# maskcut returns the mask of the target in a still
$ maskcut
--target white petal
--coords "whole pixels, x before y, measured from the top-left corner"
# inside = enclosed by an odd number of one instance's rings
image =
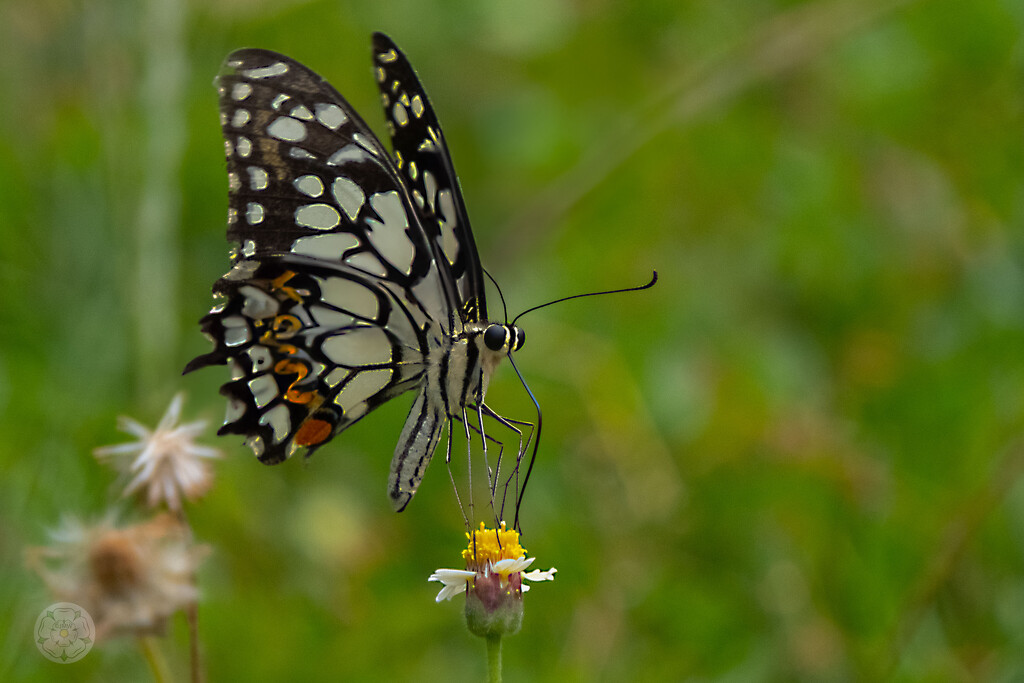
[[[150,438],[152,433],[148,428],[130,417],[124,416],[118,416],[118,430],[134,435],[141,440],[146,440]]]
[[[518,558],[512,559],[506,559],[500,560],[492,565],[492,571],[506,575],[519,572],[528,567],[537,558],[525,558],[525,555]]]
[[[557,569],[553,567],[548,570],[535,570],[523,573],[523,578],[532,581],[551,581],[555,579],[554,575],[557,571]],[[526,590],[525,584],[522,589]]]
[[[203,446],[196,444],[191,444],[188,450],[191,455],[203,458],[221,458],[221,453],[218,449],[211,447]]]
[[[465,591],[465,585],[445,585],[435,598],[435,602],[440,602],[444,600],[450,600],[456,595]]]
[[[475,576],[475,572],[465,570],[447,569],[437,569],[428,579],[428,581],[438,581],[448,585],[463,585]]]
[[[145,446],[143,443],[135,442],[126,443],[96,448],[93,452],[96,457],[103,457],[113,455],[120,455],[141,452]]]
[[[180,392],[174,396],[166,412],[157,427],[157,431],[162,431],[170,429],[179,420],[184,399],[184,392]]]
[[[176,438],[191,439],[202,434],[208,423],[206,420],[200,420],[185,424],[180,426],[174,430],[174,435]]]
[[[436,603],[450,599],[464,590],[469,581],[475,576],[475,572],[463,570],[447,569],[437,569],[427,580],[441,582],[445,585],[435,598]]]

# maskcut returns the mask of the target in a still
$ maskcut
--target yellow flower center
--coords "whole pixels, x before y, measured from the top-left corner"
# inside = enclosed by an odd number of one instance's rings
[[[465,534],[469,542],[467,549],[461,552],[468,567],[477,568],[482,568],[488,561],[492,564],[504,559],[515,559],[525,555],[526,551],[519,543],[519,534],[514,530],[506,530],[505,522],[501,522],[499,529],[487,529],[482,521],[479,530]]]

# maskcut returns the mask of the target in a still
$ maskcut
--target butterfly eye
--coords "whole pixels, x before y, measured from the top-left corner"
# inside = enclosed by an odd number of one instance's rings
[[[508,338],[508,333],[505,327],[501,325],[493,324],[488,327],[484,333],[484,342],[488,349],[495,351],[500,351],[505,345]]]
[[[520,328],[515,328],[515,343],[513,349],[514,351],[522,348],[525,343],[525,332]]]

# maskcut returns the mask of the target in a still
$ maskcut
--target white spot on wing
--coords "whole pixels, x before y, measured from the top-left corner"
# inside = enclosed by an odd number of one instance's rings
[[[443,189],[438,194],[438,212],[441,219],[440,230],[440,245],[450,264],[454,264],[458,258],[460,245],[455,233],[456,221],[455,205],[451,189]]]
[[[345,263],[371,274],[383,277],[387,276],[387,271],[378,258],[372,253],[368,251],[364,251],[353,255],[345,259]]]
[[[349,233],[339,232],[322,235],[314,235],[301,237],[294,242],[291,249],[292,253],[311,256],[324,259],[339,260],[345,251],[359,244],[356,237]]]
[[[376,157],[378,154],[378,150],[371,140],[367,140],[364,136],[359,133],[354,133],[352,136],[353,141],[357,143],[361,147]]]
[[[332,185],[332,192],[336,200],[345,212],[351,221],[355,221],[365,201],[365,195],[361,187],[356,183],[348,178],[342,176],[338,176]]]
[[[233,398],[229,398],[224,420],[224,424],[230,424],[238,420],[245,413],[246,405],[244,402]]]
[[[286,116],[282,116],[273,121],[267,128],[267,133],[273,137],[283,141],[293,142],[297,142],[305,139],[307,133],[305,125],[299,120]]]
[[[360,372],[347,383],[334,401],[347,413],[348,413],[359,404],[364,402],[385,387],[391,379],[392,373],[390,369],[374,369]]]
[[[297,209],[295,215],[295,223],[301,226],[321,230],[328,230],[333,228],[340,224],[341,216],[335,208],[327,204],[319,203],[301,206]]]
[[[357,145],[349,144],[335,152],[327,159],[327,163],[331,165],[342,165],[349,162],[354,162],[365,161],[371,158],[364,149]]]
[[[424,188],[426,192],[426,202],[432,212],[435,212],[437,187],[437,183],[433,174],[429,171],[423,171],[423,178]]]
[[[264,208],[261,204],[254,202],[250,202],[247,204],[246,215],[246,221],[251,225],[255,225],[260,223],[264,220],[265,214]]]
[[[276,298],[256,287],[251,285],[246,285],[239,288],[239,293],[245,296],[241,311],[244,315],[255,320],[265,319],[273,316],[277,314],[280,305]]]
[[[364,326],[327,338],[321,346],[326,358],[339,365],[353,367],[387,363],[391,361],[392,355],[392,350],[390,342],[384,330],[378,327]]]
[[[234,315],[226,317],[222,319],[224,341],[227,346],[237,346],[250,340],[249,325],[245,318],[241,316]]]
[[[411,106],[413,114],[416,118],[420,118],[424,112],[425,108],[423,101],[420,95],[416,93],[413,97],[411,101]]]
[[[416,298],[422,303],[424,308],[429,311],[436,312],[447,310],[447,306],[444,302],[439,282],[436,277],[436,271],[431,270],[430,276],[425,278],[413,287],[413,292]],[[446,317],[438,315],[438,318]]]
[[[316,103],[314,107],[316,118],[322,125],[332,130],[336,130],[348,120],[347,116],[341,108],[335,104],[331,103]]]
[[[250,186],[252,190],[259,191],[265,189],[269,183],[269,177],[266,171],[262,168],[255,166],[251,166],[247,168],[250,175]]]
[[[273,98],[275,99],[271,102],[271,106],[275,111],[280,110],[280,108],[287,100],[292,99],[287,94],[280,93]]]
[[[392,108],[392,117],[399,127],[403,127],[408,124],[409,120],[408,110],[406,108],[401,102],[395,102]]]
[[[367,218],[368,236],[370,241],[383,258],[401,272],[409,274],[415,254],[415,249],[406,230],[409,224],[405,207],[397,190],[374,194],[370,198],[371,206],[381,218],[383,222]]]
[[[250,359],[254,372],[259,372],[269,368],[272,361],[272,356],[270,351],[265,347],[258,345],[253,345],[246,352]]]
[[[282,62],[276,62],[271,65],[245,70],[240,73],[250,78],[259,79],[279,76],[287,73],[289,69],[288,65]]]
[[[262,408],[271,402],[277,395],[277,383],[271,375],[261,375],[254,378],[247,383],[257,407]]]
[[[292,109],[289,113],[289,115],[295,118],[309,121],[314,119],[313,113],[304,105],[300,104]]]
[[[291,423],[289,409],[283,404],[279,404],[261,416],[259,421],[260,423],[271,427],[273,434],[273,441],[278,444],[288,435]]]
[[[256,457],[260,457],[265,451],[265,444],[262,438],[256,434],[246,439],[245,444],[252,449]]]
[[[252,151],[252,145],[250,140],[243,136],[239,136],[235,144],[235,148],[237,155],[243,158],[249,157]]]
[[[378,314],[378,302],[376,296],[363,285],[355,281],[340,277],[331,277],[324,279],[319,277],[321,290],[321,300],[326,304],[347,311],[356,316],[368,319],[375,319]]]
[[[231,97],[236,101],[241,101],[246,99],[252,92],[252,86],[247,83],[239,82],[232,85]]]
[[[334,310],[321,305],[314,305],[309,309],[317,325],[321,328],[318,332],[325,330],[336,330],[356,324],[355,319],[349,314]]]
[[[242,109],[237,109],[234,113],[231,120],[231,127],[239,128],[248,123],[251,118],[249,111]]]
[[[307,174],[295,179],[294,184],[297,189],[304,194],[312,198],[318,197],[322,195],[324,190],[324,186],[322,181],[317,175]]]

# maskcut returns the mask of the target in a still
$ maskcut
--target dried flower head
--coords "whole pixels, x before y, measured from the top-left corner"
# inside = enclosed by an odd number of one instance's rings
[[[98,638],[115,631],[129,631],[137,634],[161,632],[169,616],[197,599],[195,571],[209,549],[193,544],[188,527],[171,515],[164,512],[149,522],[117,528],[111,515],[92,527],[70,517],[54,532],[52,545],[28,549],[28,566],[40,576],[57,599],[82,605],[95,619]]]
[[[526,550],[520,545],[518,533],[513,530],[507,530],[503,521],[498,529],[487,529],[482,522],[479,530],[466,534],[469,544],[462,554],[467,570],[438,569],[427,580],[441,582],[443,587],[434,600],[438,602],[451,598],[463,591],[467,597],[466,610],[467,624],[472,632],[479,636],[510,635],[519,631],[523,613],[522,594],[530,589],[522,580],[538,581],[553,580],[556,569],[524,571],[536,558],[525,558]]]
[[[193,441],[206,427],[206,421],[197,421],[177,426],[184,398],[183,392],[175,396],[156,429],[151,430],[129,417],[121,416],[118,421],[120,430],[138,437],[138,441],[94,449],[94,454],[100,461],[115,456],[132,456],[127,466],[122,466],[132,478],[123,493],[126,497],[145,487],[148,506],[157,507],[162,501],[173,511],[181,510],[181,497],[193,500],[205,493],[212,483],[212,472],[207,459],[220,457],[220,452],[214,448],[197,444]]]

